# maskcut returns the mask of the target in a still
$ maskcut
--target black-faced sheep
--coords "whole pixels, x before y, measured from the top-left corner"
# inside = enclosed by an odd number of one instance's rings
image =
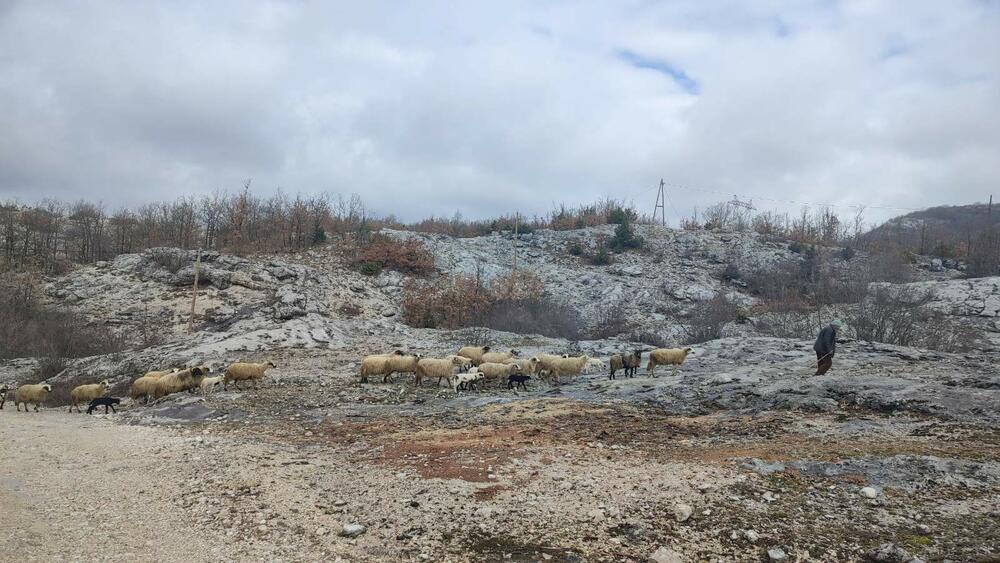
[[[268,368],[275,368],[276,364],[272,361],[268,361],[261,363],[251,363],[239,362],[231,364],[224,372],[224,389],[227,389],[228,383],[232,382],[239,389],[238,381],[252,381],[255,390],[258,385],[258,381],[263,378]]]
[[[457,355],[469,358],[476,366],[483,361],[482,359],[483,355],[490,352],[490,346],[464,346],[458,351]]]
[[[71,412],[75,405],[78,413],[81,412],[79,404],[82,402],[88,402],[102,396],[109,385],[109,380],[104,380],[97,384],[81,385],[71,390],[71,404],[68,411]]]
[[[652,350],[650,354],[646,370],[648,375],[655,377],[655,367],[659,365],[670,365],[674,366],[672,375],[676,375],[679,366],[683,364],[687,356],[692,352],[692,348],[685,348],[665,349],[661,348]]]
[[[45,400],[52,390],[52,386],[48,384],[29,384],[22,385],[15,390],[15,404],[16,408],[20,413],[20,406],[23,402],[25,408],[24,412],[28,412],[28,407],[29,403],[34,404],[34,411],[38,412],[40,406]]]
[[[508,389],[513,389],[517,387],[523,388],[526,392],[527,390],[526,383],[531,377],[525,374],[513,374],[508,377],[508,381],[507,385]]]
[[[86,411],[89,416],[98,406],[105,406],[105,414],[108,414],[109,406],[111,411],[116,413],[115,405],[118,405],[121,401],[120,399],[112,397],[99,397],[90,401],[87,411]]]
[[[626,376],[631,378],[635,373],[641,362],[641,350],[636,350],[630,353],[628,352],[613,355],[609,360],[610,368],[609,379],[614,380],[616,372],[620,369],[623,369]]]
[[[152,394],[155,400],[171,394],[195,388],[207,372],[208,368],[198,366],[168,374],[158,379],[157,378]]]
[[[450,379],[457,371],[460,372],[469,368],[472,362],[470,358],[460,355],[449,355],[444,358],[421,358],[417,361],[415,385],[419,387],[425,377],[438,377],[438,386],[442,379]]]

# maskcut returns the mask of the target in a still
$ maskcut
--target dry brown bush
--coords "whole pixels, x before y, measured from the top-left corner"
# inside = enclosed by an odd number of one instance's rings
[[[369,242],[361,245],[352,263],[366,274],[373,275],[385,269],[394,270],[402,273],[416,275],[426,275],[434,271],[434,256],[419,239],[410,239],[401,241],[382,235],[374,235]]]
[[[723,328],[726,324],[745,318],[745,314],[741,307],[726,295],[720,292],[710,300],[700,303],[693,308],[691,316],[685,330],[688,336],[687,343],[695,344],[721,338]]]
[[[581,323],[578,315],[573,309],[553,301],[544,295],[544,283],[536,276],[526,271],[496,278],[488,285],[477,282],[476,277],[458,276],[431,281],[407,280],[404,284],[402,307],[404,320],[411,326],[422,328],[440,328],[453,329],[478,326],[519,333],[536,333],[551,336],[576,337]]]

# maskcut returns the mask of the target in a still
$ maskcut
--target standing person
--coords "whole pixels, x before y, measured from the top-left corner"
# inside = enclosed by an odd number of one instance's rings
[[[814,349],[817,355],[817,370],[815,375],[823,375],[832,367],[833,359],[836,349],[836,339],[837,331],[842,325],[841,320],[835,319],[826,327],[822,329],[819,333],[814,346]]]

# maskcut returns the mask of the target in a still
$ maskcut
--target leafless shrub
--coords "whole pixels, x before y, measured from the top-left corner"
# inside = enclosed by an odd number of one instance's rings
[[[806,338],[815,331],[815,324],[808,313],[792,310],[776,310],[778,311],[763,313],[757,317],[756,328],[761,334],[784,338]]]
[[[726,324],[745,318],[744,313],[739,305],[733,301],[725,294],[721,292],[710,300],[698,304],[693,310],[687,326],[685,330],[688,336],[688,343],[695,344],[721,338],[723,329]]]
[[[629,336],[629,341],[638,342],[660,348],[665,347],[671,347],[672,345],[662,334],[646,330],[638,330],[632,332]]]
[[[921,323],[930,317],[924,306],[933,299],[933,292],[921,292],[908,288],[890,289],[879,285],[859,303],[855,311],[847,317],[849,325],[859,339],[908,346],[916,345],[921,335]]]
[[[596,313],[597,320],[593,328],[590,333],[591,338],[598,339],[610,338],[626,332],[628,325],[628,320],[625,309],[624,302],[620,300],[616,300],[611,302],[599,304]]]

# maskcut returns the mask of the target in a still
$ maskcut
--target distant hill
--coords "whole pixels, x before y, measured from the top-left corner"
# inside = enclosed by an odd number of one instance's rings
[[[1000,204],[995,203],[991,214],[987,204],[980,204],[934,207],[893,218],[862,236],[864,242],[877,243],[890,241],[906,249],[920,254],[950,257],[962,256],[966,254],[970,243],[975,241],[987,228],[1000,226]]]

